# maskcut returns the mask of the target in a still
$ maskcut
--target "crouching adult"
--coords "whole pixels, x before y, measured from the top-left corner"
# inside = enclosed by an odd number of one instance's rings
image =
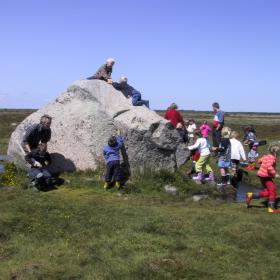
[[[32,150],[37,148],[40,142],[41,143],[47,143],[51,138],[51,128],[50,128],[52,120],[52,117],[48,115],[43,115],[40,119],[40,123],[38,124],[34,124],[27,128],[27,129],[22,141],[22,146],[24,150],[26,153],[30,153]]]
[[[47,151],[47,144],[45,143],[40,143],[37,148],[30,150],[32,151],[25,156],[25,160],[29,163],[31,167],[29,171],[29,176],[33,187],[33,191],[46,190],[52,186],[52,176],[50,172],[46,169],[47,167],[51,162],[51,157],[49,153]]]

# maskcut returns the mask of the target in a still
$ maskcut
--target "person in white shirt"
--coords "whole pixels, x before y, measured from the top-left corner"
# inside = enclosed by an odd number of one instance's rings
[[[199,129],[198,129],[194,131],[194,138],[196,141],[194,145],[188,146],[188,149],[191,150],[199,149],[200,154],[200,158],[199,159],[196,163],[195,167],[197,174],[198,175],[192,178],[198,183],[202,183],[203,179],[203,170],[205,169],[207,174],[209,175],[209,181],[215,182],[214,174],[213,170],[210,165],[210,155],[211,157],[210,145],[207,139],[203,137],[202,137],[201,133]]]
[[[239,168],[240,160],[245,161],[247,161],[246,154],[244,148],[242,144],[238,139],[239,135],[238,132],[234,131],[232,131],[231,136],[230,143],[231,141],[231,171],[233,186],[237,187],[236,186],[238,181],[239,181],[237,177],[238,177],[238,172]]]
[[[197,128],[197,127],[194,120],[192,119],[191,118],[188,122],[187,127],[188,137],[191,143],[193,142],[194,136],[194,132]]]

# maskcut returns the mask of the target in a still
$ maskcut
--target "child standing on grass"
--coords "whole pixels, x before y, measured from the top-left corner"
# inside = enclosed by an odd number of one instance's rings
[[[207,138],[208,138],[209,135],[212,130],[210,126],[208,125],[207,121],[204,121],[202,125],[201,124],[200,129],[202,136],[202,137]]]
[[[231,137],[230,141],[231,145],[231,167],[232,183],[235,188],[237,185],[238,170],[239,168],[240,160],[247,161],[246,156],[244,148],[241,142],[237,139],[239,136],[238,132],[234,131],[231,132]]]
[[[268,197],[268,212],[273,213],[280,212],[280,210],[275,210],[276,192],[276,186],[272,179],[280,177],[276,170],[276,158],[280,151],[280,146],[277,144],[272,144],[269,148],[269,154],[262,157],[259,161],[261,165],[257,175],[260,179],[263,189],[261,192],[256,193],[248,192],[247,195],[247,206],[249,207],[252,199],[258,199],[262,197]]]
[[[252,171],[250,170],[255,170],[258,157],[259,157],[258,148],[258,146],[254,144],[253,145],[248,154],[248,160],[249,164],[247,168],[247,170]]]
[[[221,176],[221,182],[217,184],[218,188],[222,187],[228,184],[230,184],[230,179],[228,173],[228,169],[230,168],[231,164],[231,144],[230,140],[231,130],[229,127],[224,127],[221,132],[221,141],[218,148],[214,147],[213,150],[218,152],[218,166],[220,170]]]
[[[199,129],[198,129],[194,131],[194,138],[196,141],[194,145],[190,146],[188,146],[188,149],[192,151],[198,149],[200,154],[199,160],[196,162],[195,167],[195,171],[197,172],[197,176],[193,177],[193,178],[196,182],[201,184],[203,179],[203,172],[204,168],[207,171],[205,172],[209,174],[209,181],[215,182],[214,181],[215,179],[213,170],[210,165],[210,158],[211,154],[210,149],[210,145],[207,139],[203,137],[202,137],[201,133]]]
[[[195,123],[194,119],[190,119],[188,122],[187,126],[188,138],[191,143],[193,143],[194,137],[194,132],[197,128],[196,124]]]
[[[119,129],[115,131],[117,132],[117,136],[111,136],[108,141],[108,142],[109,143],[104,146],[104,150],[103,152],[106,163],[106,169],[105,182],[104,189],[107,190],[109,189],[111,184],[115,181],[115,187],[119,189],[121,185],[120,180],[121,180],[120,159],[120,151],[123,145],[123,138]]]

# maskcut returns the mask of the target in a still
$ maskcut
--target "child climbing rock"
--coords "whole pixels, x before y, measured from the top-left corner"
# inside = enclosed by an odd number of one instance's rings
[[[105,182],[104,189],[107,190],[110,188],[110,184],[114,182],[115,182],[115,186],[119,189],[121,185],[120,182],[121,178],[120,165],[120,149],[122,148],[123,142],[123,138],[119,129],[116,130],[117,136],[111,136],[108,141],[108,142],[109,143],[104,146],[104,150],[103,152],[106,163],[106,169]]]
[[[192,151],[193,150],[199,149],[200,156],[198,161],[196,162],[195,167],[195,171],[197,172],[197,176],[193,177],[193,178],[197,183],[201,184],[203,179],[203,170],[205,169],[207,174],[209,174],[209,181],[214,182],[215,179],[213,170],[210,165],[210,155],[211,157],[210,145],[207,139],[203,137],[202,137],[201,133],[199,129],[198,129],[194,131],[194,137],[196,141],[194,145],[190,146],[188,146],[188,149]]]

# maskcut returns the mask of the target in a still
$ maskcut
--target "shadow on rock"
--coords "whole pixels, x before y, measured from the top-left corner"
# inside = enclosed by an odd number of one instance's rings
[[[51,153],[51,157],[52,161],[51,165],[47,168],[50,173],[54,176],[56,176],[58,177],[60,173],[65,172],[72,172],[76,171],[76,167],[72,160],[65,158],[65,156],[61,154],[57,153]]]

